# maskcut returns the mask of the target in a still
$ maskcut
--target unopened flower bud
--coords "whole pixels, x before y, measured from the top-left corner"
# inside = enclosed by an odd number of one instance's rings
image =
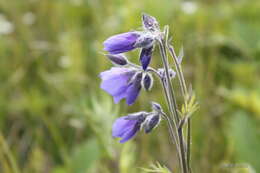
[[[151,74],[147,73],[146,73],[143,78],[142,81],[142,85],[145,90],[148,91],[152,88],[153,84],[153,78]]]
[[[135,45],[137,40],[140,36],[141,33],[133,31],[134,32],[128,32],[115,35],[110,37],[106,40],[105,40],[103,44],[104,44],[104,50],[109,52],[111,54],[117,54],[130,51],[138,47],[133,46]]]
[[[166,77],[165,70],[163,68],[159,68],[157,71],[162,78],[165,78]],[[172,69],[170,68],[169,70],[169,74],[170,78],[174,78],[176,74],[176,72]]]
[[[150,31],[154,31],[159,30],[159,25],[155,17],[149,15],[144,13],[142,16],[142,21],[144,29],[146,29]]]
[[[161,119],[159,114],[158,113],[154,114],[154,113],[152,114],[147,116],[147,117],[145,121],[143,126],[145,133],[149,133],[159,124],[160,120]]]
[[[113,54],[110,54],[106,55],[113,64],[122,66],[127,65],[128,62],[126,57],[124,55],[120,54],[116,54],[112,55]]]
[[[140,54],[140,61],[142,65],[144,71],[145,70],[148,68],[148,67],[150,63],[152,57],[153,47],[152,45],[151,47],[147,48],[143,48]]]
[[[160,104],[155,102],[151,102],[152,108],[155,112],[160,112],[158,113],[162,112],[162,108]]]

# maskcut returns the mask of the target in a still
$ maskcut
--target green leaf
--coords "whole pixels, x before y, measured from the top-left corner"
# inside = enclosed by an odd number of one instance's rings
[[[98,144],[96,140],[92,139],[78,146],[72,155],[70,166],[73,173],[87,173],[88,170],[94,166],[96,161],[100,158],[100,154]]]

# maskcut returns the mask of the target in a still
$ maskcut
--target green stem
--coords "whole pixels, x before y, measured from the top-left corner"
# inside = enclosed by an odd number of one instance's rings
[[[181,66],[178,61],[178,59],[174,50],[173,46],[168,46],[168,43],[167,46],[169,50],[170,54],[172,57],[174,61],[176,68],[177,74],[181,88],[185,104],[185,110],[187,105],[186,100],[188,93],[184,77],[183,72]],[[187,150],[186,154],[187,160],[188,169],[190,173],[192,172],[190,163],[191,157],[190,151],[191,145],[191,122],[190,118],[188,118],[187,127],[187,144],[186,148]]]
[[[182,162],[185,163],[181,166],[183,166],[183,171],[184,173],[188,173],[188,168],[185,152],[185,147],[184,149],[185,145],[183,136],[183,132],[182,129],[183,131],[183,126],[184,122],[181,122],[181,124],[178,128],[178,134],[180,135],[178,135],[180,143],[180,149],[182,156]]]
[[[172,85],[170,78],[168,60],[166,52],[165,45],[163,44],[163,40],[159,40],[159,44],[160,52],[163,62],[164,69],[165,69],[167,90],[169,94],[170,102],[171,106],[170,106],[173,110],[174,114],[174,118],[177,125],[179,122],[179,117],[177,111],[177,107],[175,96]]]
[[[173,109],[174,117],[175,121],[174,122],[172,118],[171,121],[177,128],[176,124],[179,124],[179,119],[177,111],[177,106],[175,97],[173,89],[170,78],[169,71],[169,67],[168,58],[167,58],[165,42],[162,41],[164,40],[159,40],[159,46],[162,59],[165,71],[166,77],[166,82],[167,86],[166,86],[169,96],[170,104],[170,108]],[[182,132],[182,129],[175,129],[179,140],[179,147],[178,152],[180,156],[180,162],[181,168],[183,173],[188,173],[187,170],[187,165],[186,161],[185,150]]]
[[[187,124],[188,122],[187,129],[187,163],[189,172],[192,173],[191,165],[190,164],[191,156],[190,152],[191,144],[191,122],[189,117]]]
[[[169,96],[167,90],[167,89],[163,80],[162,78],[161,81],[163,88],[165,96],[167,103],[169,109],[171,114],[173,114],[173,111],[172,113],[170,106],[171,108],[170,103]],[[176,141],[175,143],[178,151],[179,148],[179,144],[178,140],[176,136],[177,136],[177,133],[174,133],[174,132],[173,128],[171,128],[173,132],[173,134],[176,134],[172,136],[174,136],[174,140]],[[175,123],[173,123],[175,129],[177,130],[177,124]],[[171,124],[173,121],[171,117],[169,118]]]

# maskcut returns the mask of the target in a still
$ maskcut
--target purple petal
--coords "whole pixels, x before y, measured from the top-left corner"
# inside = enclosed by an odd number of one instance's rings
[[[129,140],[135,136],[140,129],[140,125],[138,124],[137,124],[130,130],[129,130],[125,133],[124,134],[122,137],[122,139],[118,142],[123,143]]]
[[[114,101],[116,104],[119,103],[120,100],[126,97],[126,93],[128,86],[125,86],[121,88],[121,92],[118,92],[117,94],[113,96],[114,100]]]
[[[143,48],[140,55],[140,61],[144,70],[146,70],[148,66],[150,63],[152,55],[153,47],[148,47],[150,48]]]
[[[111,69],[100,73],[100,76],[102,80],[104,80],[112,78],[118,75],[123,74],[129,72],[133,72],[133,69],[121,67],[112,67]]]
[[[136,41],[139,37],[140,35],[136,32],[126,32],[128,33],[124,33],[116,35],[110,37],[106,40],[105,40],[103,44],[104,44],[104,49],[112,54],[117,54],[125,52],[132,50],[136,48],[135,45]]]
[[[121,99],[126,97],[126,91],[128,87],[129,84],[128,83],[129,81],[136,72],[135,71],[135,70],[127,68],[114,67],[107,71],[101,73],[100,76],[102,80],[101,86],[100,87],[111,95],[115,97],[114,98],[115,103],[118,103]]]
[[[121,137],[125,134],[124,133],[133,128],[134,128],[135,125],[137,121],[135,120],[128,120],[124,119],[128,116],[123,116],[125,117],[121,117],[116,120],[113,125],[112,130],[112,136],[115,137]]]
[[[113,96],[118,94],[122,92],[124,88],[125,89],[128,89],[124,87],[127,86],[128,80],[129,82],[129,77],[127,76],[121,75],[123,76],[118,76],[115,78],[110,79],[102,81],[101,86],[101,88],[107,92],[111,95]]]
[[[126,101],[128,105],[132,105],[134,103],[138,96],[140,92],[141,88],[142,73],[138,73],[140,74],[137,74],[134,80],[130,85],[127,90],[126,93],[127,97],[126,95]]]

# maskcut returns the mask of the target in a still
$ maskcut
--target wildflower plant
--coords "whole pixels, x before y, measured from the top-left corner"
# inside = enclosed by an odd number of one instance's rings
[[[112,137],[121,138],[120,143],[124,143],[133,138],[143,129],[146,133],[150,133],[163,119],[167,122],[170,137],[177,150],[181,173],[191,173],[192,171],[190,164],[191,156],[190,152],[191,148],[191,116],[198,108],[194,94],[191,87],[187,88],[181,65],[183,56],[183,49],[181,49],[178,57],[168,38],[169,28],[167,25],[161,32],[158,21],[153,17],[147,14],[143,14],[142,19],[143,31],[134,31],[123,33],[109,37],[104,43],[104,50],[108,52],[107,57],[114,65],[110,70],[105,71],[100,74],[101,81],[101,88],[111,95],[116,103],[124,99],[128,105],[134,104],[138,97],[142,89],[149,91],[153,88],[154,76],[157,77],[162,86],[162,91],[164,94],[168,110],[165,112],[159,103],[152,101],[151,106],[152,112],[141,111],[129,114],[116,119],[112,128]],[[150,66],[155,47],[159,47],[160,54],[162,62],[162,68],[156,69]],[[136,50],[137,49],[141,50],[139,58],[140,65],[132,63],[123,53]],[[181,91],[183,102],[177,104],[175,93],[172,82],[176,75],[177,75]],[[168,54],[169,54],[176,70],[171,69]]]

